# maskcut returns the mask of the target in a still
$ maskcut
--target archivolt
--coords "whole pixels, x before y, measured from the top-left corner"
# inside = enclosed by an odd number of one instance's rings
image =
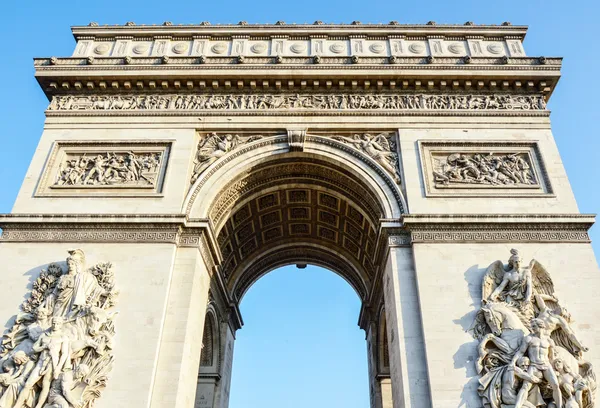
[[[208,209],[206,203],[211,203],[223,193],[222,186],[234,180],[239,180],[252,171],[257,164],[283,154],[289,157],[295,153],[289,152],[287,135],[276,135],[257,140],[239,148],[212,164],[191,187],[182,209],[186,214],[194,218],[208,218]],[[372,196],[376,197],[384,211],[383,217],[388,219],[397,218],[406,211],[406,203],[400,190],[390,175],[385,172],[377,163],[360,151],[328,137],[312,135],[307,135],[304,152],[308,156],[316,157],[334,164],[345,166],[352,172],[355,179],[365,186]],[[202,197],[201,203],[197,203],[197,197]]]

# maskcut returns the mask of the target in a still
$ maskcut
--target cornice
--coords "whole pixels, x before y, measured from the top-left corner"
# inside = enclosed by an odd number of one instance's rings
[[[353,63],[353,57],[321,57],[317,64],[312,57],[283,57],[281,63],[276,63],[273,57],[245,57],[243,64],[233,57],[172,57],[167,59],[151,57],[129,57],[119,58],[108,57],[104,58],[39,58],[34,60],[37,80],[49,99],[54,95],[87,92],[130,92],[167,91],[207,92],[282,91],[299,92],[336,90],[345,91],[361,90],[375,92],[384,90],[421,91],[439,90],[444,91],[540,91],[548,99],[560,77],[562,58],[538,58],[524,57],[505,59],[500,58],[474,57],[466,64],[464,58],[446,57],[437,57],[432,61],[424,57],[403,57],[392,60],[384,57],[362,57]]]
[[[243,22],[236,24],[224,24],[212,25],[206,21],[200,24],[182,25],[174,25],[168,22],[161,25],[106,25],[100,26],[95,23],[85,26],[73,26],[71,30],[76,39],[92,36],[97,37],[132,36],[166,36],[191,37],[199,35],[222,36],[242,35],[251,36],[314,36],[318,35],[337,36],[359,35],[366,36],[399,35],[424,37],[433,35],[452,36],[474,36],[495,37],[512,36],[524,40],[527,30],[527,26],[514,26],[507,23],[500,25],[444,24],[400,24],[395,21],[385,24],[357,24],[357,22],[349,24],[324,24],[318,21],[312,24],[247,24]]]

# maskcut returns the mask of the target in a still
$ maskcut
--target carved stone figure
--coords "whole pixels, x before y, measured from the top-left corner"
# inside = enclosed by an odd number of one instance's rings
[[[34,283],[31,297],[24,302],[12,328],[5,334],[0,353],[0,366],[4,372],[0,377],[0,408],[46,408],[65,407],[90,408],[106,384],[107,374],[112,369],[112,338],[114,334],[114,314],[109,311],[114,305],[118,292],[115,288],[114,275],[111,264],[99,264],[85,270],[85,256],[82,250],[77,249],[68,252],[67,264],[68,270],[65,274],[59,265],[51,264]]]
[[[3,366],[5,373],[0,374],[0,384],[6,387],[3,391],[0,397],[0,407],[3,408],[12,407],[15,403],[24,386],[27,379],[36,365],[36,363],[30,359],[26,353],[22,351],[19,351],[12,356],[13,365],[12,369],[6,367],[6,362]],[[29,397],[29,406],[31,401]]]
[[[196,157],[194,161],[194,167],[191,179],[191,185],[195,182],[201,173],[213,163],[242,144],[248,143],[263,136],[258,135],[250,136],[243,136],[231,134],[219,135],[213,132],[202,137],[199,142]]]
[[[532,260],[528,267],[523,267],[519,252],[513,249],[506,269],[501,261],[496,261],[488,267],[483,279],[482,292],[482,305],[470,331],[479,342],[476,368],[480,375],[478,391],[484,406],[491,408],[519,407],[594,408],[594,395],[597,387],[594,371],[590,363],[583,359],[583,353],[588,350],[579,340],[570,326],[570,316],[560,304],[554,292],[554,286],[549,274],[539,262]]]
[[[352,94],[332,94],[242,94],[190,95],[110,95],[78,96],[70,95],[54,96],[48,108],[49,111],[78,110],[92,111],[97,110],[247,110],[298,109],[337,110],[341,109],[364,110],[504,110],[516,111],[544,110],[546,106],[544,96],[537,94],[524,95],[494,94],[381,94],[374,95]],[[321,57],[315,56],[315,61]]]
[[[436,186],[442,187],[454,184],[470,184],[496,186],[517,186],[522,185],[529,186],[538,184],[533,174],[526,154],[519,153],[500,155],[491,153],[487,154],[452,153],[443,159],[434,159],[433,175]]]
[[[395,145],[388,134],[383,133],[376,135],[366,134],[355,134],[351,137],[345,137],[337,136],[336,139],[352,145],[359,150],[365,153],[385,169],[389,173],[394,177],[395,180],[399,185],[400,181],[400,177],[398,163],[398,158],[397,154],[394,150]]]
[[[80,364],[74,370],[68,369],[63,371],[57,379],[53,380],[47,403],[43,408],[75,408],[81,406],[83,390],[87,384],[83,381],[90,373],[90,368],[85,364]]]
[[[54,185],[64,187],[107,186],[118,185],[155,186],[162,158],[162,153],[148,153],[136,154],[132,152],[122,153],[109,152],[105,154],[97,154],[94,158],[84,155],[68,155],[67,159],[62,163]]]
[[[530,363],[528,374],[532,377],[544,377],[552,389],[553,395],[553,401],[558,408],[562,408],[562,395],[560,391],[557,375],[551,364],[551,360],[555,360],[555,343],[544,331],[546,327],[545,323],[539,319],[533,319],[531,322],[532,333],[524,338],[520,347],[515,354],[511,362],[511,366],[515,365],[517,360],[527,353]],[[518,394],[515,408],[521,408],[528,396],[533,383],[529,381],[524,381],[523,385]]]

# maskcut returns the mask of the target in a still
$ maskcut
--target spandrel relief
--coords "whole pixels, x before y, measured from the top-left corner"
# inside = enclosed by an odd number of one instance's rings
[[[419,141],[423,179],[427,196],[472,196],[547,196],[552,193],[551,185],[540,153],[536,142],[492,141]]]
[[[396,142],[393,136],[387,133],[371,134],[366,133],[362,134],[355,134],[349,137],[341,136],[332,137],[335,139],[352,146],[367,155],[382,167],[393,177],[395,182],[399,184],[401,180],[398,159],[398,155],[396,149]]]
[[[191,184],[195,183],[199,176],[211,165],[222,157],[236,149],[242,145],[264,137],[260,135],[255,135],[247,136],[235,134],[218,134],[213,132],[205,135],[201,135],[198,145],[196,155],[194,161],[194,165],[190,182]]]
[[[484,406],[491,408],[519,407],[533,408],[544,406],[550,407],[591,408],[595,407],[596,377],[592,366],[583,356],[588,349],[581,341],[571,326],[571,316],[558,299],[549,273],[536,259],[525,265],[518,251],[513,248],[507,267],[499,260],[491,264],[484,275],[482,287],[482,305],[471,328],[472,335],[479,341],[476,368],[480,376],[478,392]]]
[[[33,289],[28,299],[22,304],[12,327],[4,334],[0,348],[0,406],[8,408],[43,408],[66,407],[91,408],[106,386],[109,374],[113,365],[113,338],[115,333],[114,320],[116,313],[114,309],[118,292],[115,286],[115,278],[112,263],[101,263],[87,269],[85,265],[85,254],[81,249],[69,251],[65,271],[59,264],[50,264],[33,283]]]
[[[155,195],[161,193],[169,154],[170,143],[161,141],[149,143],[141,142],[59,142],[54,147],[37,191],[36,196],[108,196]]]

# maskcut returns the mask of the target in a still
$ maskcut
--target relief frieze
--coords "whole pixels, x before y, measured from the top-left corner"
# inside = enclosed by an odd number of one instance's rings
[[[419,141],[423,176],[427,196],[542,196],[552,194],[552,188],[539,150],[536,142],[492,141],[430,141]]]
[[[546,109],[546,103],[543,95],[539,94],[378,94],[351,94],[347,93],[307,94],[263,93],[259,94],[195,94],[106,95],[70,95],[54,96],[47,111],[137,111],[182,110],[188,111],[209,110],[275,110],[279,109],[314,110],[477,110],[504,111],[542,111]]]
[[[112,196],[153,195],[161,193],[166,171],[171,141],[132,141],[58,141],[53,148],[37,189],[36,196]]]
[[[115,187],[119,186],[132,187],[155,187],[163,158],[162,152],[156,152],[136,154],[131,152],[112,152],[102,153],[92,157],[86,155],[86,153],[66,156],[60,167],[56,181],[52,187],[68,187],[72,186],[85,187]]]
[[[471,154],[453,153],[446,156],[434,157],[433,179],[437,188],[484,185],[489,186],[536,186],[538,183],[532,169],[529,155],[525,153],[514,153],[504,155],[491,153],[485,154],[477,153]]]

